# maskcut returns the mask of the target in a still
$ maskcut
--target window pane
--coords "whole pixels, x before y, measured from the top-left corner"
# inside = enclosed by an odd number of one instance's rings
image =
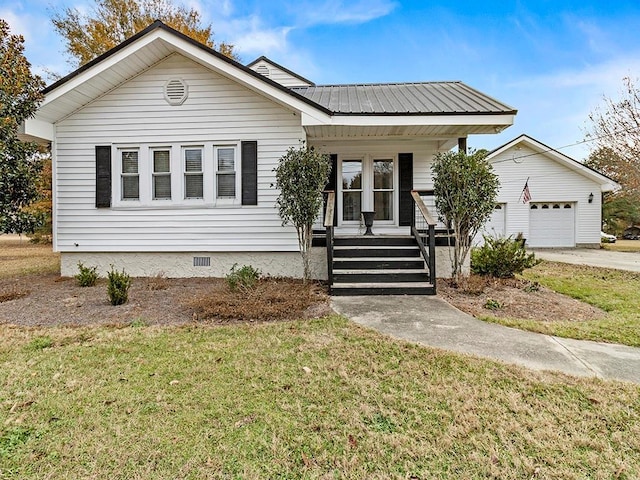
[[[361,192],[343,192],[343,220],[345,221],[360,220],[361,204]]]
[[[171,199],[171,175],[159,175],[153,177],[153,199]]]
[[[138,151],[129,151],[127,152],[122,152],[122,173],[138,173]]]
[[[203,175],[185,175],[185,194],[186,198],[203,198]]]
[[[343,189],[348,190],[361,188],[362,168],[362,164],[361,160],[350,160],[342,162],[342,179]]]
[[[136,174],[135,176],[130,176],[122,177],[122,199],[139,199],[139,178]]]
[[[393,189],[393,161],[389,160],[374,160],[374,189]]]
[[[224,171],[233,172],[235,169],[234,163],[235,163],[235,148],[221,148],[217,150],[218,154],[218,171]]]
[[[190,149],[185,151],[185,172],[202,172],[202,149]]]
[[[217,198],[235,198],[235,174],[217,174]]]
[[[153,151],[154,163],[154,172],[161,173],[170,172],[170,153],[167,149],[162,151]]]
[[[393,193],[390,191],[378,191],[374,193],[374,208],[375,212],[374,219],[377,220],[393,220]]]

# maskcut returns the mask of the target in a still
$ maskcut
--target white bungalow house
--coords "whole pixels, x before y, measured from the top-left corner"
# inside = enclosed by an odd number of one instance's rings
[[[78,262],[98,266],[103,273],[113,265],[137,277],[162,273],[168,276],[224,276],[235,263],[252,265],[266,274],[296,276],[302,275],[295,229],[283,226],[275,207],[274,168],[287,149],[303,141],[332,156],[333,168],[329,189],[335,193],[334,225],[328,247],[316,248],[316,277],[330,279],[338,293],[433,293],[436,255],[427,242],[420,247],[410,229],[416,218],[423,221],[419,197],[411,192],[432,190],[430,165],[434,154],[458,146],[465,148],[468,134],[496,134],[512,124],[517,110],[460,82],[336,85],[318,85],[263,57],[245,67],[157,21],[118,46],[45,89],[45,98],[35,117],[24,124],[23,137],[50,142],[53,158],[54,219],[53,248],[61,254],[61,275],[75,275]],[[361,231],[361,211],[375,211],[374,240],[355,235]],[[438,263],[438,275],[448,275],[448,259]]]
[[[488,153],[488,158],[500,180],[500,190],[494,213],[485,227],[485,234],[496,236],[515,236],[520,232],[526,239],[528,247],[586,247],[596,248],[600,247],[602,193],[621,188],[616,182],[579,162],[526,135],[522,135]],[[526,184],[531,199],[525,198],[524,190]]]

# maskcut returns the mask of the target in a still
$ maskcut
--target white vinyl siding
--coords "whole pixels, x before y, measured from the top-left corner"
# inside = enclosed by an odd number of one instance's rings
[[[57,137],[54,144],[56,191],[56,249],[63,252],[78,251],[128,252],[145,251],[201,252],[218,251],[299,251],[293,227],[283,227],[274,204],[279,192],[271,186],[275,182],[274,169],[289,147],[298,145],[306,136],[298,114],[176,53],[56,124]],[[241,141],[258,141],[258,206],[240,206],[241,190],[237,187],[236,200],[216,202],[214,147],[232,144],[236,146],[239,170]],[[112,145],[114,203],[111,208],[95,209],[95,145]],[[171,151],[171,201],[152,201],[150,150],[167,145]],[[134,146],[139,150],[140,200],[122,201],[119,150]],[[181,149],[202,148],[204,198],[185,199],[185,166]],[[164,86],[170,78],[182,77],[189,86],[189,96],[181,106],[168,105],[164,97]]]
[[[296,77],[268,62],[261,60],[249,68],[269,78],[286,87],[307,86],[312,84],[303,81]]]

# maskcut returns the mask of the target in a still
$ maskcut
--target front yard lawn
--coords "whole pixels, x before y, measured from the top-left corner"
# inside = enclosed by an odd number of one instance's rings
[[[354,325],[337,315],[318,320],[221,326],[77,327],[20,328],[0,325],[0,478],[33,479],[39,478],[182,479],[221,478],[422,478],[481,479],[640,478],[640,388],[635,385],[536,372],[396,341]]]
[[[573,311],[567,311],[565,316],[549,320],[514,318],[500,318],[487,310],[487,314],[480,318],[509,326],[563,337],[616,343],[640,347],[640,274],[618,270],[545,261],[535,267],[524,272],[523,277],[531,282],[535,282],[556,292],[578,299],[602,310],[601,318],[577,319]]]

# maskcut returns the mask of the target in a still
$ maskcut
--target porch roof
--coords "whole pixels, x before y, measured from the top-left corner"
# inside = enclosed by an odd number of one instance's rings
[[[380,84],[315,85],[304,87],[291,87],[292,91],[331,111],[335,115],[479,115],[515,115],[517,110],[459,81],[445,82],[398,83]]]

